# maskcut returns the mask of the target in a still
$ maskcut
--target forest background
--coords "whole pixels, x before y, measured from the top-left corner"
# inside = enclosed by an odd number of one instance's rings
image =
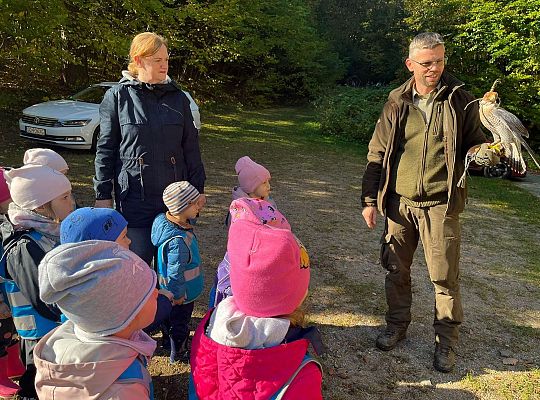
[[[194,96],[199,104],[286,105],[313,102],[317,108],[322,131],[360,142],[368,141],[382,104],[391,88],[409,76],[403,64],[410,39],[421,31],[437,31],[444,36],[449,57],[447,69],[465,82],[469,91],[480,97],[498,77],[503,79],[499,89],[504,107],[518,115],[529,129],[536,149],[540,143],[540,0],[489,1],[479,0],[122,0],[0,0],[0,111],[19,113],[23,107],[39,101],[66,96],[93,83],[118,80],[126,66],[130,40],[137,32],[154,31],[168,38],[171,59],[169,74]]]

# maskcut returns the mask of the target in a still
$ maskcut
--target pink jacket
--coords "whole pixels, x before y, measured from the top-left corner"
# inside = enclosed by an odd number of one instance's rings
[[[309,342],[306,338],[268,348],[252,350],[230,347],[217,343],[204,334],[212,310],[210,310],[197,328],[192,342],[191,357],[191,368],[195,390],[198,398],[208,400],[267,400],[279,390],[290,378],[301,363],[307,351]],[[322,374],[320,368],[314,363],[308,363],[298,374],[292,382],[283,399],[288,400],[302,399],[317,400],[322,399]]]

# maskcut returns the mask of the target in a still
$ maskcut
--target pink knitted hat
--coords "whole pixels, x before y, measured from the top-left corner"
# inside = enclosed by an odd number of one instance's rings
[[[251,198],[241,198],[232,201],[229,210],[231,217],[231,224],[236,222],[238,220],[249,220],[258,224],[267,224],[279,228],[291,230],[290,224],[282,213],[278,211],[276,207],[266,200]]]
[[[247,193],[251,193],[262,183],[271,178],[270,172],[263,166],[251,160],[248,156],[244,156],[237,161],[235,166],[235,170],[238,175],[238,181],[241,188]]]
[[[258,317],[273,317],[292,313],[302,302],[308,290],[310,275],[309,265],[301,264],[300,248],[294,236],[290,230],[277,228],[267,225],[259,225],[247,220],[239,220],[230,226],[228,244],[227,248],[231,264],[230,277],[231,287],[236,304],[240,310],[247,315]]]
[[[4,171],[1,167],[0,170],[0,203],[4,202],[10,198],[10,194],[6,180],[4,176]]]

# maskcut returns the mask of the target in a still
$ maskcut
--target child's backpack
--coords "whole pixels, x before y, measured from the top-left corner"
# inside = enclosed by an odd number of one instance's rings
[[[203,273],[201,266],[201,262],[197,239],[193,233],[188,231],[184,231],[180,234],[169,238],[158,247],[157,256],[157,270],[160,287],[169,290],[168,261],[168,247],[170,242],[175,239],[183,241],[189,250],[190,254],[189,262],[185,266],[183,273],[186,289],[186,297],[184,303],[190,303],[197,299],[202,293],[204,284]]]
[[[42,234],[34,230],[29,230],[20,233],[8,243],[2,253],[0,260],[0,290],[5,302],[10,307],[14,324],[20,337],[26,339],[39,339],[60,324],[42,316],[38,313],[20,291],[16,283],[11,278],[7,276],[7,258],[9,253],[16,245],[21,238],[26,238],[36,243],[45,253],[51,250],[50,245],[44,238]]]

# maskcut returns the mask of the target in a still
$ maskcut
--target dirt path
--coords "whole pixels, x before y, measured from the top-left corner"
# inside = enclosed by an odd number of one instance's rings
[[[413,268],[413,320],[406,340],[391,352],[383,353],[374,349],[374,341],[384,322],[385,301],[383,292],[384,272],[378,262],[382,220],[372,232],[361,221],[359,195],[365,157],[355,148],[305,139],[296,133],[313,131],[312,116],[293,110],[269,110],[262,112],[231,113],[205,120],[200,142],[208,175],[207,185],[208,205],[197,226],[208,286],[225,249],[226,233],[223,222],[230,199],[230,191],[235,182],[234,163],[240,156],[247,155],[268,167],[272,174],[273,196],[279,208],[288,218],[295,232],[307,246],[312,262],[312,277],[309,300],[311,320],[319,326],[330,352],[322,360],[324,368],[324,393],[326,399],[531,399],[540,399],[540,353],[538,346],[540,335],[540,275],[526,267],[537,255],[540,232],[530,229],[516,218],[505,217],[496,209],[473,198],[462,217],[463,231],[461,273],[465,321],[462,327],[457,368],[453,374],[439,374],[432,369],[433,336],[433,290],[428,278],[422,251],[418,250]],[[171,367],[164,353],[158,353],[151,364],[157,399],[186,399],[188,366],[182,364]],[[93,155],[62,151],[72,167],[71,177],[84,205],[90,205]],[[205,312],[206,296],[197,305],[194,326]],[[504,365],[503,358],[515,359],[516,365]],[[21,142],[15,141],[14,145],[22,158]],[[526,389],[515,388],[513,382],[522,382]]]
[[[537,347],[540,336],[540,290],[537,279],[535,285],[516,272],[523,269],[524,257],[520,256],[520,238],[539,243],[540,235],[513,221],[512,230],[497,222],[497,213],[484,204],[471,200],[463,219],[462,270],[462,289],[466,320],[463,324],[457,368],[453,374],[439,374],[432,369],[433,336],[433,292],[421,250],[417,254],[413,270],[413,318],[408,338],[392,352],[384,353],[374,349],[374,341],[384,322],[385,303],[383,290],[384,272],[378,262],[382,220],[372,232],[361,221],[359,198],[360,183],[365,157],[343,146],[312,144],[294,136],[295,130],[302,129],[303,119],[295,116],[297,123],[277,120],[270,109],[267,116],[255,112],[258,123],[245,126],[242,134],[234,133],[234,128],[240,121],[223,117],[210,121],[203,134],[202,146],[208,173],[208,207],[198,227],[207,276],[212,274],[225,250],[226,234],[222,223],[230,198],[230,189],[235,183],[233,167],[237,158],[246,154],[268,167],[272,174],[273,197],[309,251],[313,267],[309,301],[311,320],[319,325],[330,352],[322,359],[325,371],[324,390],[326,399],[435,399],[512,398],[500,393],[480,395],[488,391],[468,387],[466,376],[479,377],[511,371],[521,374],[540,364],[540,354]],[[516,366],[503,365],[503,356],[518,359]],[[203,308],[198,307],[198,317],[202,316]],[[249,119],[249,112],[242,117]]]

